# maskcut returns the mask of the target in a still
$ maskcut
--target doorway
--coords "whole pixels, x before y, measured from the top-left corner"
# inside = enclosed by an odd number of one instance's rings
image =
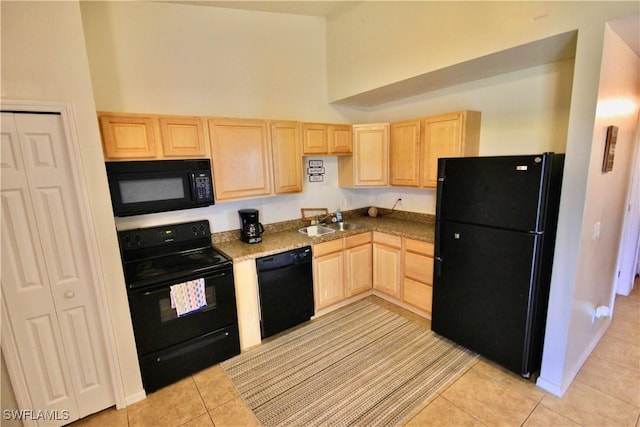
[[[43,111],[35,111],[33,106],[17,105],[13,108],[3,101],[2,122],[2,170],[1,189],[2,211],[2,349],[19,409],[32,409],[34,416],[44,413],[53,424],[64,424],[114,405],[121,386],[118,380],[114,346],[106,309],[106,299],[101,275],[97,273],[97,249],[90,225],[87,194],[82,184],[77,141],[69,124],[70,106],[47,104]]]

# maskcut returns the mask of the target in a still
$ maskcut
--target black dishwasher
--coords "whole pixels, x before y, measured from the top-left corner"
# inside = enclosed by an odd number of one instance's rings
[[[312,270],[312,257],[311,248],[307,246],[302,248],[256,259],[260,302],[261,337],[266,338],[309,320],[314,314],[313,279]]]

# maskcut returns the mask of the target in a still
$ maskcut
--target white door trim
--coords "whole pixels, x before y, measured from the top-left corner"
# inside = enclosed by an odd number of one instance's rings
[[[86,186],[74,111],[71,103],[59,102],[5,100],[1,99],[0,106],[3,111],[9,111],[27,113],[35,113],[40,112],[60,114],[65,136],[69,144],[70,162],[73,167],[71,172],[80,193],[79,202],[83,227],[89,240],[87,243],[91,249],[87,255],[90,262],[90,269],[93,281],[96,285],[96,299],[99,313],[100,325],[104,333],[106,354],[114,395],[114,400],[118,409],[126,407],[126,402],[123,382],[121,378],[114,333],[108,306],[108,299],[101,265],[97,256],[99,252],[96,233],[93,224],[90,220],[92,216],[89,201],[89,192]],[[14,391],[18,405],[22,408],[31,408],[23,373],[17,358],[17,348],[12,336],[4,308],[4,301],[2,301],[2,322],[1,326],[3,337],[11,336],[8,340],[2,340],[2,348],[7,360],[7,368],[14,387]]]
[[[640,119],[637,123],[636,140],[634,154],[631,167],[631,176],[629,184],[625,207],[625,211],[618,255],[614,291],[612,296],[611,307],[613,307],[616,293],[623,295],[629,295],[632,289],[640,255],[639,251],[640,247]]]

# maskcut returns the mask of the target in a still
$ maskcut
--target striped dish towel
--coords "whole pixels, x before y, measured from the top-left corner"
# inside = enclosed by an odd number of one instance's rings
[[[171,307],[176,309],[178,317],[182,316],[201,309],[207,306],[205,291],[205,280],[202,278],[170,286]]]

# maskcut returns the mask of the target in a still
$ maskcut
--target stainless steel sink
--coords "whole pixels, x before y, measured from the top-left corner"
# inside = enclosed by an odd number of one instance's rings
[[[337,229],[330,228],[325,226],[317,225],[305,227],[299,229],[298,232],[306,235],[310,237],[314,237],[321,236],[327,234],[335,233]]]
[[[332,229],[336,231],[347,231],[354,230],[360,227],[358,224],[356,224],[349,222],[344,222],[340,223],[333,223],[326,226],[327,227]]]

